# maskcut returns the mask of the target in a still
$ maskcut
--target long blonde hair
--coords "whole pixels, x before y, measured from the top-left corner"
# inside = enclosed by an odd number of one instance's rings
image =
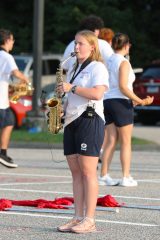
[[[79,35],[85,38],[89,44],[89,45],[94,46],[94,49],[89,57],[91,61],[98,61],[103,62],[100,52],[98,43],[98,39],[94,33],[94,32],[87,30],[83,30],[78,32],[77,31],[76,35]]]

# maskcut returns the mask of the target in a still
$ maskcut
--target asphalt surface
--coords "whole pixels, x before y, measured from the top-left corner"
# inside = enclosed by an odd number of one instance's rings
[[[160,240],[160,151],[147,149],[144,151],[139,150],[133,151],[132,158],[132,166],[131,171],[134,178],[138,180],[138,187],[124,187],[116,186],[112,187],[102,186],[99,187],[99,196],[112,195],[120,203],[125,203],[130,208],[119,208],[119,213],[115,212],[114,208],[111,212],[106,208],[102,211],[96,210],[96,218],[97,232],[93,233],[85,234],[61,233],[56,230],[57,226],[61,225],[73,216],[73,210],[67,210],[63,211],[59,210],[44,209],[40,210],[36,208],[18,207],[14,206],[10,211],[0,211],[0,240],[50,240],[79,239],[96,240],[100,239],[115,240]],[[57,197],[61,197],[72,196],[72,190],[71,175],[61,148],[57,149],[54,147],[51,149],[20,147],[9,148],[9,155],[14,158],[19,167],[15,169],[10,169],[0,165],[0,194],[1,198],[16,200],[34,200],[38,199],[53,200]],[[116,151],[113,160],[110,173],[113,178],[122,178],[119,156],[119,151]],[[100,170],[100,164],[99,166],[98,174]],[[132,208],[133,204],[135,208]]]

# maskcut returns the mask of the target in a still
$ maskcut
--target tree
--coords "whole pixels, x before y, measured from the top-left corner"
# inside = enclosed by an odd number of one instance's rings
[[[159,26],[159,17],[160,13],[159,6],[159,0],[145,0],[141,1],[137,0],[132,1],[124,0],[86,0],[61,0],[45,0],[44,41],[44,51],[47,52],[63,53],[65,46],[73,39],[82,18],[90,14],[94,14],[103,18],[106,27],[110,27],[116,32],[123,32],[128,34],[132,43],[131,56],[132,66],[137,67],[142,66],[147,63],[160,56],[159,41],[160,37]],[[0,19],[1,27],[9,28],[13,31],[16,39],[14,53],[27,52],[32,52],[33,18],[33,0],[24,1],[26,0],[6,0],[4,1],[0,1]],[[7,7],[12,5],[12,9]]]

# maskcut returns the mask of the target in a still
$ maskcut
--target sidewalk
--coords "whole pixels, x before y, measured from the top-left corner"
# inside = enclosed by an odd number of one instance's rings
[[[151,141],[154,143],[158,144],[160,149],[160,126],[134,126],[133,130],[133,134],[131,134],[135,137]]]

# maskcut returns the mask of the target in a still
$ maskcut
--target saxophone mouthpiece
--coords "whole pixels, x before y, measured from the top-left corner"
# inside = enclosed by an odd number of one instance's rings
[[[71,53],[71,57],[77,56],[75,55],[79,52],[73,52]]]

